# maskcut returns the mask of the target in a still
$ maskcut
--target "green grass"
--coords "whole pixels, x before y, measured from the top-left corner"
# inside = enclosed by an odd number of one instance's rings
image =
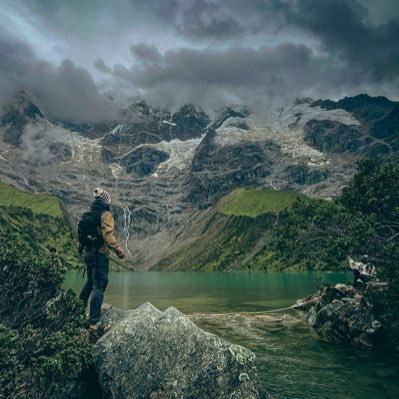
[[[59,200],[48,194],[36,194],[25,192],[13,186],[0,182],[0,240],[14,247],[21,243],[31,250],[37,257],[44,260],[49,257],[52,251],[56,251],[57,257],[61,260],[63,265],[68,269],[80,267],[81,263],[77,255],[77,249],[76,237],[67,215],[64,211]],[[21,253],[19,257],[23,258],[25,254]]]
[[[43,214],[58,218],[63,217],[63,211],[58,199],[48,194],[34,194],[22,191],[19,189],[10,185],[0,182],[0,206],[11,207],[9,206],[30,209],[35,214]]]
[[[286,192],[269,190],[249,189],[240,188],[220,199],[218,206],[218,211],[226,215],[255,217],[267,213],[276,213],[290,206],[298,197],[303,195],[293,192]]]

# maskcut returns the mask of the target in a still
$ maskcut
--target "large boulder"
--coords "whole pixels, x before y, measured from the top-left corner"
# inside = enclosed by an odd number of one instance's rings
[[[333,287],[324,287],[321,291],[311,298],[307,298],[303,301],[302,308],[307,310],[305,318],[316,330],[322,337],[328,340],[352,345],[360,347],[369,347],[380,346],[387,337],[386,330],[379,320],[375,319],[372,306],[365,300],[364,296],[352,287],[342,284],[338,284]],[[295,307],[300,308],[300,303]]]
[[[254,365],[255,355],[250,351],[240,346],[231,344],[224,340],[197,327],[191,320],[172,306],[163,313],[148,302],[134,310],[123,312],[112,310],[105,312],[105,318],[116,322],[111,331],[100,339],[93,347],[93,357],[105,398],[164,399],[182,398],[189,399],[208,399],[212,398],[225,399],[259,399],[268,397],[262,391]]]

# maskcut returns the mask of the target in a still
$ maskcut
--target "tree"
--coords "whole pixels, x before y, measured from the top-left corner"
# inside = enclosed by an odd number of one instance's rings
[[[347,187],[345,187],[338,201],[341,204],[350,212],[359,213],[368,219],[372,232],[363,251],[369,255],[386,278],[390,280],[398,280],[399,243],[399,165],[390,163],[381,164],[370,160],[363,160],[358,163],[357,168],[357,172]]]

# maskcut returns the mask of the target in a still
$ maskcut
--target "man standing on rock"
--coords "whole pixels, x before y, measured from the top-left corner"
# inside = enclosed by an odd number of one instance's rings
[[[100,188],[94,190],[94,199],[89,212],[84,213],[78,225],[78,233],[79,243],[78,247],[79,255],[84,259],[87,270],[87,279],[79,297],[87,307],[90,294],[92,294],[90,303],[89,324],[89,331],[94,334],[101,335],[111,328],[111,325],[104,324],[101,319],[101,308],[103,301],[104,293],[108,283],[109,259],[110,250],[113,250],[120,259],[125,257],[124,250],[117,244],[114,234],[114,219],[110,209],[111,197],[108,192]]]

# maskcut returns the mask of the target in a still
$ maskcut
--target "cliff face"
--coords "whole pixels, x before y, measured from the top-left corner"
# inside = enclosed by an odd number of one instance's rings
[[[3,114],[0,123],[0,128],[3,130],[4,134],[3,138],[4,142],[14,146],[19,146],[22,140],[21,139],[25,126],[29,123],[39,121],[44,119],[44,117],[37,106],[33,103],[26,93],[20,92],[15,96],[15,101],[7,105],[3,110]]]
[[[345,98],[336,102],[330,100],[314,102],[311,106],[319,106],[323,109],[330,110],[343,109],[353,114],[361,124],[354,126],[346,126],[339,122],[332,122],[312,120],[307,123],[305,127],[305,136],[309,143],[322,151],[348,153],[374,158],[378,158],[382,159],[386,157],[397,160],[397,154],[399,147],[399,111],[398,104],[389,100],[384,97],[371,97],[364,94],[349,98]]]
[[[200,107],[185,105],[173,113],[153,108],[143,102],[137,102],[121,111],[118,120],[99,125],[78,125],[61,121],[48,121],[27,95],[20,95],[3,112],[0,122],[0,178],[26,190],[51,192],[61,198],[73,216],[78,217],[90,204],[92,187],[101,185],[112,193],[119,238],[130,252],[129,261],[134,268],[147,269],[158,263],[171,245],[175,245],[195,218],[221,198],[235,189],[256,187],[295,191],[321,198],[334,197],[352,176],[356,158],[367,156],[396,158],[398,151],[398,105],[385,98],[375,98],[363,95],[334,102],[305,99],[289,105],[271,108],[254,116],[248,108],[241,106],[227,107],[215,113],[212,119]]]

